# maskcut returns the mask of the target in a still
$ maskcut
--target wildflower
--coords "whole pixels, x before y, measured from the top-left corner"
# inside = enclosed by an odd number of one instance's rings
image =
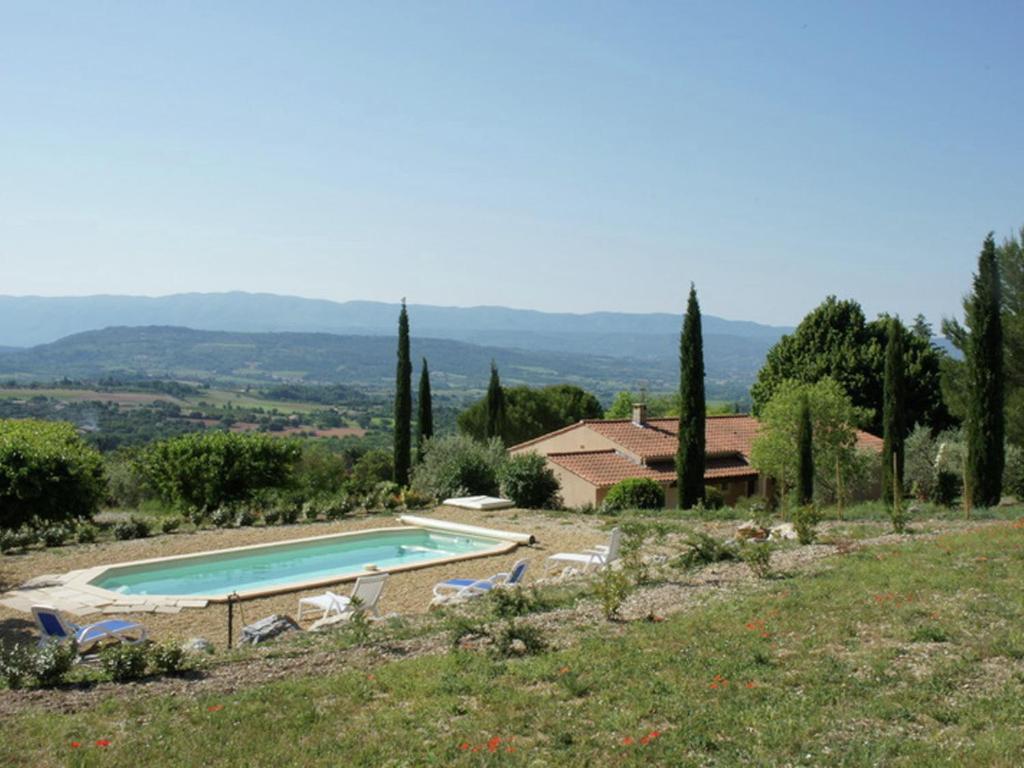
[[[560,675],[564,675],[570,672],[570,667],[566,666],[564,666],[558,670],[558,674]]]
[[[375,681],[375,675],[371,674],[368,674],[367,676],[367,680],[373,682],[371,681]]]
[[[111,741],[104,739],[100,739],[95,742],[97,747],[105,748],[111,745]]]
[[[755,681],[751,680],[746,683],[746,688],[751,689],[758,687],[758,685]]]
[[[210,712],[215,712],[220,711],[224,708],[223,705],[218,704],[216,705],[211,705],[206,708]]]
[[[72,741],[70,745],[73,748],[79,748],[81,747],[81,743],[77,741]]]
[[[487,748],[489,752],[496,752],[501,741],[501,737],[492,737],[487,743]]]
[[[459,749],[463,751],[465,751],[469,750],[471,745],[466,742],[464,742],[459,745]]]
[[[630,746],[635,743],[633,737],[627,736],[622,739],[621,743],[625,746]]]

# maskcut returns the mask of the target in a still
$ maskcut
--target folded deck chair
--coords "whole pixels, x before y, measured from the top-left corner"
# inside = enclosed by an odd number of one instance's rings
[[[358,577],[355,583],[351,597],[336,594],[330,591],[318,596],[299,598],[298,620],[302,621],[304,612],[313,611],[321,611],[320,620],[332,614],[340,616],[351,615],[356,610],[352,605],[352,599],[359,599],[359,608],[374,615],[378,615],[378,604],[388,573],[382,573],[374,575]]]
[[[558,564],[572,564],[583,566],[584,571],[598,570],[618,559],[621,540],[621,532],[619,528],[614,528],[607,546],[601,545],[580,553],[557,553],[548,557],[545,562],[545,574]]]
[[[106,640],[134,644],[143,642],[148,637],[145,628],[140,623],[118,619],[109,619],[82,626],[77,625],[65,619],[59,610],[47,605],[33,605],[31,610],[42,635],[40,645],[52,642],[72,639],[76,642],[80,652],[86,652],[94,646]]]
[[[449,579],[435,585],[433,591],[434,597],[454,599],[473,597],[485,594],[496,587],[501,586],[513,586],[521,583],[528,564],[526,560],[519,560],[513,566],[510,572],[501,572],[487,578],[478,580],[458,578]]]

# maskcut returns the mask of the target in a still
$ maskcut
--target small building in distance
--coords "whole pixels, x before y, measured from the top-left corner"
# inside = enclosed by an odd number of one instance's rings
[[[665,489],[666,508],[678,506],[678,495],[675,457],[678,445],[678,418],[647,419],[646,405],[634,405],[631,419],[601,420],[585,420],[511,447],[508,452],[513,455],[531,452],[543,455],[560,483],[563,501],[567,507],[579,507],[587,504],[600,505],[612,485],[629,478],[651,478]],[[759,427],[757,419],[749,415],[707,416],[705,484],[722,490],[727,505],[742,497],[765,494],[768,481],[750,463],[751,449]],[[858,447],[881,453],[883,440],[866,432],[857,431]]]

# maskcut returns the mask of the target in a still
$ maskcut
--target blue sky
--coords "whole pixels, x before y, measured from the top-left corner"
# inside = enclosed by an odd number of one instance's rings
[[[414,3],[71,3],[0,3],[0,293],[55,295],[114,293],[158,295],[183,291],[258,290],[342,300],[363,299],[458,305],[496,304],[550,310],[682,311],[689,282],[695,280],[706,313],[770,323],[795,323],[828,293],[857,298],[868,312],[924,313],[933,321],[958,311],[982,238],[991,229],[1002,237],[1024,224],[1024,103],[1021,99],[1023,5],[1017,3],[532,3]]]

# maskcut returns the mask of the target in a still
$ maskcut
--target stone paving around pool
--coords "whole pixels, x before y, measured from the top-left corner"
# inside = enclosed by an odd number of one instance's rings
[[[144,613],[177,613],[184,608],[205,608],[209,602],[201,599],[163,596],[118,595],[112,592],[94,587],[86,583],[108,569],[109,565],[92,568],[76,570],[61,574],[48,574],[31,579],[15,589],[0,595],[0,604],[16,610],[28,612],[33,605],[44,604],[74,615],[84,617],[101,614]]]

